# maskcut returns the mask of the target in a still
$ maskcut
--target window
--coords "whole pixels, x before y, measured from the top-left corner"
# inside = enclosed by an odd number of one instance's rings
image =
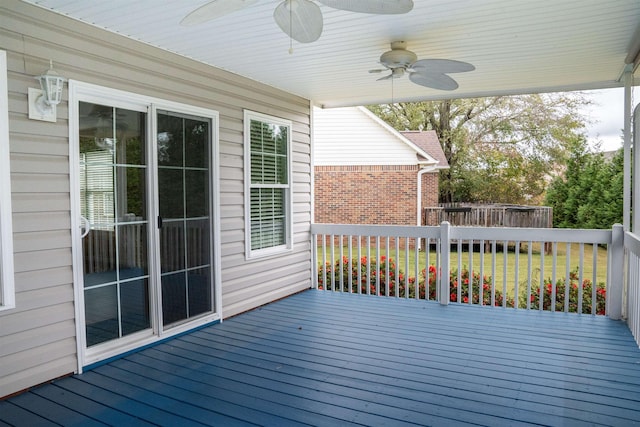
[[[245,169],[246,239],[246,258],[255,258],[282,252],[291,249],[292,216],[291,211],[291,122],[289,121],[245,110],[244,123],[245,129]]]
[[[5,51],[0,51],[0,310],[9,309],[15,307],[13,255],[11,216],[10,158],[9,149],[8,112],[7,58]]]

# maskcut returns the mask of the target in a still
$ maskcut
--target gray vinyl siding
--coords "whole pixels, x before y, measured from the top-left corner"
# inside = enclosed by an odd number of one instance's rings
[[[309,230],[311,217],[310,118],[310,101],[241,77],[146,45],[15,0],[7,0],[0,7],[0,48],[7,51],[8,69],[10,149],[16,296],[16,309],[0,312],[0,397],[75,371],[77,366],[74,318],[74,299],[72,261],[67,88],[55,123],[28,120],[27,87],[39,87],[33,77],[44,71],[52,58],[56,70],[70,79],[219,111],[220,219],[222,295],[223,316],[228,317],[290,294],[310,287],[311,255]],[[293,121],[293,252],[273,258],[249,262],[245,260],[243,141],[243,112],[244,108]]]

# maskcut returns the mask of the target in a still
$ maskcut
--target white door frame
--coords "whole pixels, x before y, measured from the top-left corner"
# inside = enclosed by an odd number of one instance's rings
[[[219,149],[219,115],[217,111],[131,93],[77,81],[69,80],[69,143],[71,228],[77,348],[78,363],[77,372],[81,373],[84,367],[155,343],[159,341],[209,323],[222,320],[221,290],[220,219],[219,184],[220,180]],[[147,113],[147,153],[148,183],[147,200],[149,224],[156,225],[158,201],[157,184],[157,142],[155,136],[157,132],[155,116],[158,109],[203,117],[211,120],[211,207],[211,230],[213,234],[212,255],[212,279],[214,283],[212,294],[214,299],[213,312],[171,328],[164,329],[161,320],[161,293],[159,289],[160,270],[158,253],[159,231],[156,226],[149,240],[150,309],[151,323],[151,331],[147,330],[118,339],[116,343],[100,345],[98,351],[86,348],[86,334],[85,330],[83,261],[80,210],[79,153],[79,105],[81,101],[128,109]]]

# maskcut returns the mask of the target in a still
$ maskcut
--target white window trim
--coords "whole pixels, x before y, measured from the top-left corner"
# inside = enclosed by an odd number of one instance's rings
[[[245,208],[245,253],[246,259],[258,259],[273,256],[292,251],[293,208],[292,207],[293,190],[292,173],[292,136],[293,130],[292,121],[277,117],[248,110],[244,110],[244,148]],[[262,249],[255,250],[251,250],[251,190],[252,186],[251,182],[250,135],[250,126],[251,120],[256,120],[276,125],[285,126],[289,127],[287,146],[287,163],[288,185],[285,189],[285,213],[286,217],[285,226],[285,244]]]
[[[7,56],[5,51],[0,51],[0,311],[15,308],[14,258],[13,247],[12,220],[10,171],[10,158],[8,112]]]

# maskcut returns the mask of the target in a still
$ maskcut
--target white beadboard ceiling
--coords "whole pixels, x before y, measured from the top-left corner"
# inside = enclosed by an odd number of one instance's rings
[[[415,0],[414,10],[404,15],[368,15],[336,10],[318,3],[324,16],[324,30],[319,40],[309,44],[293,43],[293,54],[288,53],[290,40],[275,24],[272,14],[279,1],[263,0],[239,12],[193,27],[180,26],[179,21],[192,10],[204,4],[206,0],[25,0],[31,3],[108,30],[267,84],[312,100],[316,105],[328,107],[360,105],[404,101],[603,88],[622,86],[621,78],[630,50],[637,49],[640,36],[640,0]],[[407,78],[379,81],[380,74],[369,74],[368,70],[379,67],[378,57],[389,48],[390,41],[406,40],[408,49],[416,53],[419,59],[434,58],[456,59],[474,64],[476,71],[452,75],[461,86],[455,91],[440,91],[416,85]]]

